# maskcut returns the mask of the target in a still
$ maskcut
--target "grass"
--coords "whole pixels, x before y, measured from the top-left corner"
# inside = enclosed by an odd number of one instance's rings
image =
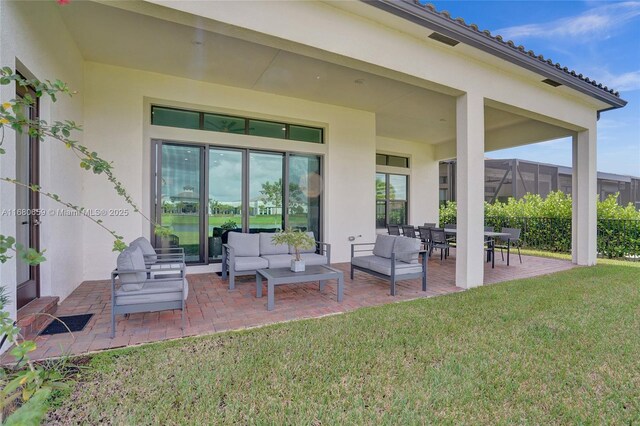
[[[521,253],[528,255],[565,260],[571,260],[572,258],[571,253],[555,252],[532,249],[521,249]],[[640,268],[640,262],[638,261],[625,260],[621,259],[598,258],[596,262],[600,265],[629,266],[630,267]]]
[[[63,423],[170,424],[420,424],[439,422],[450,424],[543,423],[604,423],[627,424],[640,422],[640,271],[632,267],[604,265],[591,268],[577,268],[556,274],[483,287],[452,295],[363,309],[343,315],[274,325],[262,328],[142,346],[97,354],[90,361],[88,372],[70,395],[50,415],[50,421]]]

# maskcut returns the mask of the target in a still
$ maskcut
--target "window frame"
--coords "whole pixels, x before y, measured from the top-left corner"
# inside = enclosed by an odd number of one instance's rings
[[[241,135],[247,135],[257,137],[268,137],[273,139],[288,140],[299,142],[310,143],[322,145],[325,144],[325,129],[321,127],[310,126],[303,124],[272,120],[255,117],[242,116],[238,116],[210,111],[202,111],[155,104],[151,104],[150,113],[150,125],[175,128],[194,130]],[[154,108],[184,112],[195,113],[199,114],[199,128],[188,128],[154,123]],[[244,120],[244,129],[243,133],[229,132],[225,132],[204,128],[204,120],[206,115],[213,115],[238,120]],[[250,121],[256,121],[284,126],[285,137],[281,138],[251,134],[250,129]],[[316,130],[320,132],[320,142],[315,142],[304,140],[291,138],[290,126]]]

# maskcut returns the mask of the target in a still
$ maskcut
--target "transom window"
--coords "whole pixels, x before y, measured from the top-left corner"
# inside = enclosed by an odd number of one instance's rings
[[[381,166],[387,166],[396,167],[409,168],[409,158],[405,157],[376,153],[376,165]]]
[[[323,144],[323,129],[312,127],[286,123],[261,120],[244,117],[233,116],[157,106],[152,106],[151,113],[151,124],[156,125],[227,133],[242,134]]]

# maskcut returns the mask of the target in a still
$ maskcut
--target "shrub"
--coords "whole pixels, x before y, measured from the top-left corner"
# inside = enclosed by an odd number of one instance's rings
[[[545,250],[565,252],[571,252],[571,235],[572,201],[571,196],[560,191],[550,192],[545,199],[537,194],[527,194],[521,199],[509,198],[506,203],[498,202],[491,204],[485,202],[485,225],[494,227],[498,231],[504,227],[521,228],[523,243],[528,247]],[[597,253],[610,258],[615,257],[640,256],[640,214],[630,202],[628,206],[622,206],[617,203],[618,194],[612,194],[603,201],[597,201],[598,230]],[[456,223],[457,206],[455,202],[448,202],[440,207],[440,225]]]

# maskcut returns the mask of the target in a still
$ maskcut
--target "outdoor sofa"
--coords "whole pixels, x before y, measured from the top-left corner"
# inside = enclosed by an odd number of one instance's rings
[[[418,278],[422,278],[422,291],[427,291],[427,250],[421,250],[421,240],[417,238],[381,234],[377,236],[375,243],[355,243],[351,245],[351,279],[354,280],[354,271],[358,270],[389,281],[390,285],[390,294],[395,297],[396,291],[396,285],[398,281]],[[356,255],[365,252],[371,252],[371,255]]]
[[[223,244],[222,263],[222,279],[229,279],[229,289],[233,290],[235,286],[235,277],[242,275],[255,275],[256,271],[260,269],[289,267],[295,252],[293,248],[286,245],[275,245],[272,240],[274,233],[263,232],[255,234],[250,233],[230,232],[228,236],[228,242]],[[317,241],[312,249],[301,249],[301,258],[307,266],[316,265],[330,265],[330,244]],[[313,232],[306,233],[315,239]]]
[[[112,287],[111,332],[111,338],[115,336],[116,325],[115,320],[116,315],[133,313],[180,309],[182,325],[184,329],[184,315],[185,301],[188,295],[188,283],[186,279],[186,268],[184,258],[184,252],[182,248],[163,249],[154,249],[146,238],[139,238],[131,243],[117,258],[117,267],[111,274]]]

